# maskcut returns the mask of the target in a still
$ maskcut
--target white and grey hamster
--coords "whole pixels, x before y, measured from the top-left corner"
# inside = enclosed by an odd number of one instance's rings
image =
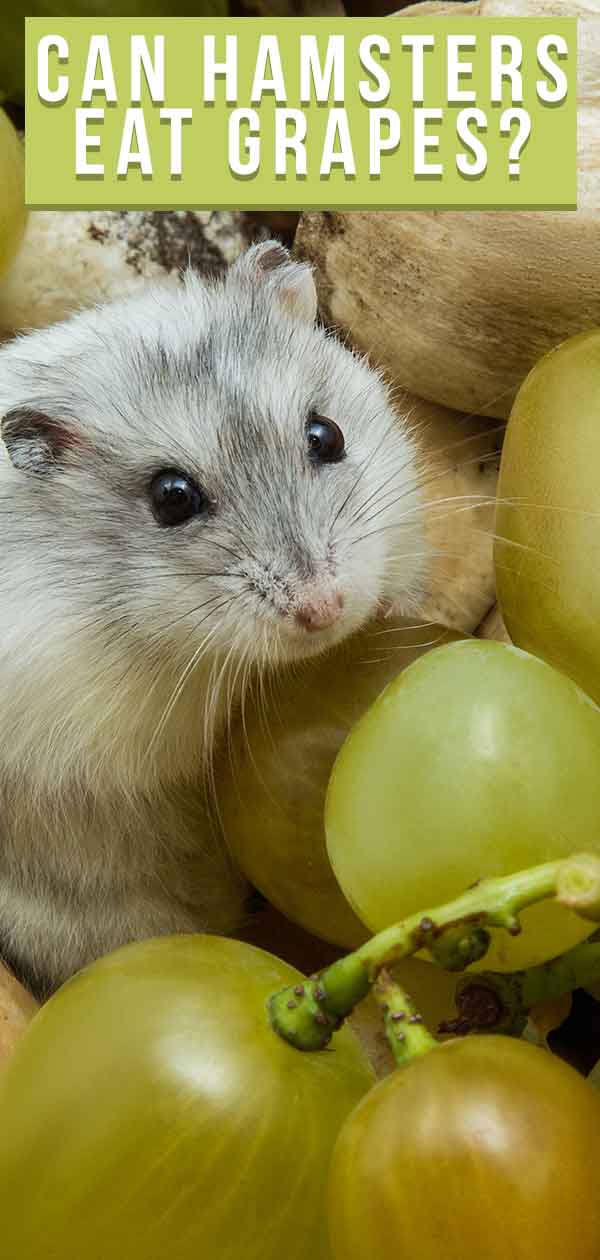
[[[84,963],[128,940],[167,932],[234,929],[246,888],[205,826],[202,774],[220,731],[245,686],[257,674],[320,652],[353,632],[384,604],[409,610],[420,591],[425,560],[413,437],[394,412],[381,377],[316,323],[316,293],[311,271],[273,241],[250,248],[224,279],[206,284],[190,273],[179,290],[157,288],[77,315],[61,325],[20,338],[0,350],[0,849],[0,951],[37,994],[46,995]]]

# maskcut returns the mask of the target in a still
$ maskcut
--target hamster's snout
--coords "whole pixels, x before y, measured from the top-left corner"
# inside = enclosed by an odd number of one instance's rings
[[[295,620],[307,631],[312,632],[332,628],[339,619],[344,606],[344,598],[340,591],[322,598],[304,600],[295,611]]]
[[[298,646],[307,633],[316,637],[317,633],[331,630],[341,622],[347,599],[334,573],[331,558],[320,562],[302,555],[283,563],[256,567],[253,571],[245,573],[249,588],[258,595],[270,618],[274,616],[284,632],[286,642]]]

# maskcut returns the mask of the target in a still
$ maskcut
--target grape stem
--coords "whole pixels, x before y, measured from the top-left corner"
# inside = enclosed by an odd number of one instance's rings
[[[440,1044],[427,1028],[422,1017],[405,991],[386,968],[382,968],[373,984],[373,993],[382,1011],[386,1035],[396,1066],[403,1066],[417,1058],[421,1057]]]
[[[587,918],[600,918],[600,858],[580,854],[574,858],[548,863],[509,876],[480,881],[458,898],[438,908],[411,916],[378,934],[358,949],[304,982],[272,996],[269,1003],[270,1018],[275,1032],[298,1049],[309,1051],[326,1048],[336,1030],[370,989],[381,969],[424,948],[440,954],[442,933],[452,928],[452,954],[456,953],[458,937],[456,929],[463,928],[465,938],[476,944],[481,957],[482,928],[499,927],[516,936],[521,930],[518,914],[529,905],[553,896]],[[461,954],[468,962],[469,948]],[[560,892],[566,885],[567,893]]]
[[[600,978],[600,930],[592,936],[566,953],[543,964],[510,974],[486,972],[465,976],[458,984],[456,993],[457,1019],[440,1024],[438,1032],[464,1035],[472,1031],[492,1031],[520,1035],[524,1028],[531,1008],[597,982]]]

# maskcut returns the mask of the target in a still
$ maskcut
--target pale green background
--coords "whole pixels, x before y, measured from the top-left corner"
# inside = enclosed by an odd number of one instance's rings
[[[40,208],[262,208],[391,209],[403,206],[414,208],[576,208],[576,21],[572,19],[486,19],[460,18],[404,21],[385,19],[177,19],[83,18],[27,19],[27,205]],[[223,79],[214,108],[202,105],[202,36],[211,32],[217,36],[217,58],[224,56],[224,34],[237,32],[240,84],[239,107],[248,105],[259,37],[266,33],[278,35],[288,90],[287,107],[297,107],[299,92],[298,55],[299,35],[315,32],[323,49],[330,34],[341,33],[346,36],[346,99],[357,169],[354,179],[335,169],[329,178],[319,177],[320,156],[327,117],[327,106],[308,106],[308,174],[305,179],[277,178],[269,169],[273,161],[273,100],[267,97],[260,106],[263,158],[260,172],[253,178],[234,178],[227,165],[227,126],[230,107],[225,104]],[[166,35],[166,106],[194,108],[194,120],[183,127],[183,177],[169,177],[169,127],[159,123],[158,108],[147,101],[146,117],[155,174],[144,179],[136,169],[120,180],[115,173],[124,112],[129,103],[129,35]],[[456,169],[455,154],[460,148],[451,116],[465,106],[445,106],[445,34],[461,32],[478,35],[478,50],[460,55],[475,64],[472,85],[477,89],[477,105],[488,113],[488,169],[479,180],[464,179]],[[75,107],[79,105],[89,36],[109,33],[120,105],[107,107],[104,125],[90,124],[89,132],[102,132],[102,152],[90,151],[89,161],[105,161],[105,178],[75,178]],[[515,34],[524,42],[524,107],[530,111],[533,132],[521,156],[521,178],[510,180],[508,173],[509,138],[498,135],[501,110],[510,104],[508,84],[504,106],[489,105],[489,38],[492,33]],[[428,94],[424,106],[446,108],[439,158],[445,165],[444,178],[414,179],[408,162],[411,109],[410,53],[400,50],[400,35],[407,32],[436,34],[438,47],[426,55]],[[381,104],[401,112],[404,139],[397,153],[382,157],[382,178],[368,177],[369,107],[359,99],[358,82],[367,77],[358,60],[358,47],[363,36],[382,32],[391,42],[391,57],[384,63],[393,84],[389,99]],[[36,91],[36,52],[38,39],[49,33],[64,35],[70,46],[70,86],[69,99],[62,105],[44,105]],[[553,108],[540,104],[534,86],[541,76],[534,51],[540,35],[560,34],[569,42],[569,58],[561,63],[570,78],[567,101]],[[102,107],[105,98],[99,97],[91,103]]]

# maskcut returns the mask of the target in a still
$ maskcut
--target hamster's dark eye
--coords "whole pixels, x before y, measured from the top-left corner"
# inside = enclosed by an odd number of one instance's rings
[[[151,504],[154,515],[159,524],[163,526],[176,526],[184,523],[204,511],[207,505],[207,499],[192,479],[186,475],[174,470],[167,470],[154,477],[149,488]]]
[[[343,433],[337,424],[330,419],[313,413],[309,418],[306,429],[308,442],[309,455],[312,461],[319,463],[330,463],[337,462],[342,459],[345,453],[345,442]]]

